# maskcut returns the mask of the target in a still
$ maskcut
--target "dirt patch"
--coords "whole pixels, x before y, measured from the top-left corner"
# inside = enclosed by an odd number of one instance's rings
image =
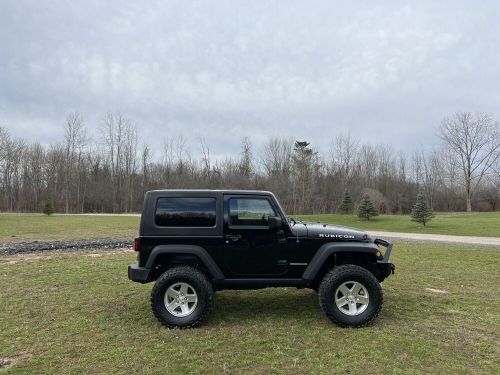
[[[21,253],[9,256],[0,256],[0,265],[11,265],[27,261],[33,261],[46,260],[50,259],[54,257],[54,252],[46,253],[44,252],[40,254],[26,253]],[[80,249],[76,250],[72,249],[66,251],[62,250],[57,251],[57,254],[74,254],[77,252],[89,257],[99,257],[109,255],[113,255],[125,253],[132,253],[134,250],[127,248],[121,249],[115,249],[111,250],[107,249]]]
[[[19,363],[27,361],[31,358],[31,355],[27,353],[22,353],[16,356],[0,358],[0,369],[7,369]]]
[[[38,255],[30,253],[26,253],[28,254],[22,254],[14,255],[10,256],[0,257],[0,264],[15,264],[25,260],[35,261],[45,259],[51,259],[52,256],[48,255]]]
[[[445,290],[440,289],[426,288],[424,289],[426,290],[434,293],[443,294],[448,294],[449,292]]]
[[[119,254],[124,253],[132,253],[133,251],[134,250],[130,249],[126,248],[128,249],[119,249],[114,251],[110,251],[100,252],[99,253],[93,252],[86,254],[85,255],[85,256],[94,258],[98,257],[102,257],[106,256]]]

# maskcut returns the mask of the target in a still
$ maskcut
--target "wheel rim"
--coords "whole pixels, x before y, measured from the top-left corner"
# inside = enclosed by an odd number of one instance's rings
[[[166,308],[169,313],[177,317],[184,317],[190,315],[195,309],[197,305],[198,300],[196,291],[190,284],[183,282],[177,282],[168,287],[165,293],[164,299],[164,303]]]
[[[369,304],[369,295],[365,286],[359,282],[355,281],[348,281],[341,284],[337,289],[335,293],[335,302],[337,307],[343,314],[351,316],[357,316],[365,311]]]

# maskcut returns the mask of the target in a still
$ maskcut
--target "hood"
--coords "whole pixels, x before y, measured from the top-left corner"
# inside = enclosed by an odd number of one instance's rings
[[[298,222],[292,226],[292,232],[300,237],[318,238],[333,241],[337,240],[338,241],[362,241],[371,240],[367,233],[357,229],[336,225],[316,223],[304,223]]]

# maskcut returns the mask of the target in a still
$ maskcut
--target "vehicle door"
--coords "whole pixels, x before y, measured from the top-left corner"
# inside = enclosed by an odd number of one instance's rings
[[[287,272],[288,264],[282,258],[286,251],[287,240],[281,227],[270,227],[268,218],[278,216],[279,211],[268,195],[224,195],[224,256],[227,267],[236,275],[247,277],[282,275]]]

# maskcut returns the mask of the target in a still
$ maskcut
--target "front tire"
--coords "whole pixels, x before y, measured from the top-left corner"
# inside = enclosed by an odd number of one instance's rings
[[[378,281],[372,273],[362,267],[354,265],[344,265],[336,267],[325,275],[320,285],[319,292],[319,299],[321,308],[325,313],[333,322],[342,327],[361,327],[365,326],[374,320],[377,316],[382,308],[383,302],[383,293]]]
[[[211,283],[204,274],[195,268],[184,266],[181,266],[169,269],[158,278],[151,292],[151,304],[153,313],[160,322],[169,328],[188,328],[196,326],[202,323],[207,317],[212,306],[214,293]]]

